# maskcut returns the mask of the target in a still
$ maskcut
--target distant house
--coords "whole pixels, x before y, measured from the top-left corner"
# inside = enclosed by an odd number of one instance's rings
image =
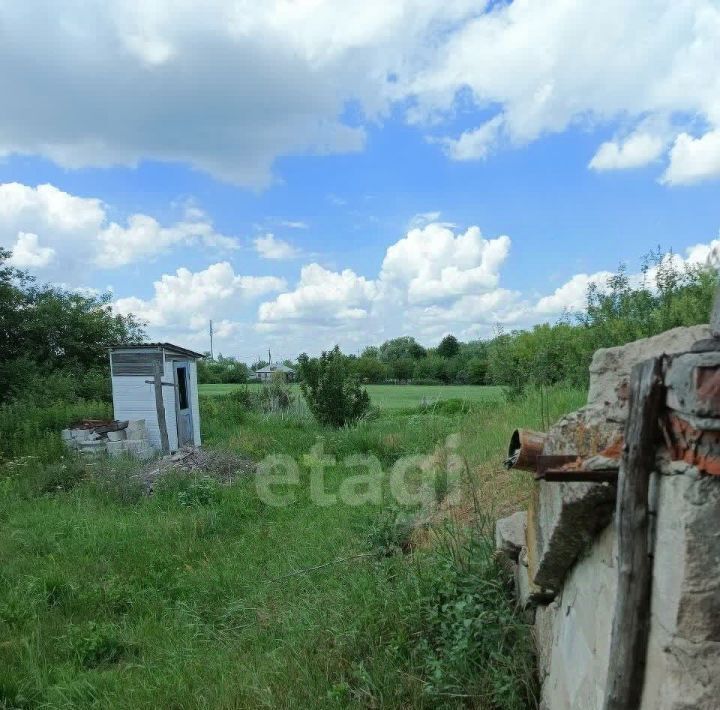
[[[260,381],[265,382],[270,381],[275,373],[282,373],[285,377],[286,380],[292,382],[295,378],[295,372],[293,369],[282,364],[272,364],[255,371],[255,377]]]

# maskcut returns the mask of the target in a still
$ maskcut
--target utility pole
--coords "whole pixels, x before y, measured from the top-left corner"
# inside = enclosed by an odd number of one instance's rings
[[[211,360],[214,360],[213,341],[213,322],[211,319],[209,322],[210,350]]]
[[[268,350],[268,364],[269,366],[272,362],[271,357],[270,347]]]

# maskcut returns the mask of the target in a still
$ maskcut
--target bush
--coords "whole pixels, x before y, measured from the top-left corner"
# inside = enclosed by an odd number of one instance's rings
[[[355,422],[367,412],[370,406],[370,400],[366,390],[362,388],[348,361],[337,346],[331,351],[322,353],[321,358],[309,358],[305,353],[299,357],[299,369],[302,381],[301,389],[311,411],[319,423],[335,427],[340,427]]]
[[[293,403],[294,399],[291,389],[283,373],[279,372],[274,372],[270,382],[264,385],[257,394],[257,400],[260,410],[267,413],[283,412],[290,408]]]

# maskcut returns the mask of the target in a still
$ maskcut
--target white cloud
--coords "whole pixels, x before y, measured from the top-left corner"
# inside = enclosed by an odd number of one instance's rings
[[[288,322],[310,323],[331,325],[335,323],[349,320],[354,321],[366,318],[373,300],[376,296],[377,290],[375,283],[358,275],[348,268],[340,272],[334,272],[314,263],[302,268],[299,282],[293,291],[282,293],[273,301],[262,303],[259,309],[259,322],[267,326]]]
[[[308,229],[308,224],[302,221],[282,220],[279,222],[280,226],[292,229]]]
[[[154,282],[153,295],[148,300],[133,297],[117,299],[115,306],[121,312],[133,312],[151,324],[151,338],[175,340],[200,350],[207,348],[207,321],[213,318],[216,334],[224,340],[222,351],[254,359],[258,343],[292,356],[304,350],[315,353],[338,343],[351,353],[367,345],[405,334],[413,335],[425,344],[436,344],[448,331],[465,340],[490,336],[497,324],[513,327],[528,327],[540,321],[552,321],[565,312],[577,312],[585,309],[587,289],[592,282],[603,287],[612,275],[609,271],[575,274],[551,293],[538,298],[503,284],[501,277],[511,244],[509,237],[484,238],[477,226],[455,232],[444,224],[434,223],[412,230],[388,247],[379,272],[371,278],[349,269],[335,270],[313,262],[302,267],[297,281],[290,289],[283,279],[272,276],[245,276],[236,274],[228,262],[221,262],[196,272],[183,268]],[[698,243],[671,257],[676,265],[720,263],[720,237],[707,243]],[[632,284],[654,283],[657,267],[644,273],[632,272],[627,275]],[[278,295],[261,300],[272,292]]]
[[[98,199],[71,195],[50,184],[33,187],[17,183],[0,183],[0,241],[12,251],[14,264],[40,271],[44,277],[58,277],[65,280],[73,276],[86,276],[89,268],[115,268],[156,256],[179,244],[200,244],[206,247],[225,249],[237,248],[237,241],[215,232],[211,221],[197,208],[185,210],[185,219],[170,226],[164,226],[151,216],[140,214],[129,215],[125,224],[109,220],[106,206]]]
[[[711,241],[707,244],[697,244],[686,249],[686,262],[690,264],[712,265],[717,268],[720,263],[720,238]]]
[[[675,185],[684,185],[693,184],[707,179],[720,177],[720,128],[706,133],[697,139],[686,133],[681,133],[676,139],[670,152],[670,163],[662,179],[666,184]]]
[[[387,249],[380,272],[373,280],[349,270],[333,271],[316,264],[305,265],[295,288],[259,306],[258,327],[260,331],[281,333],[286,342],[289,337],[305,341],[307,329],[327,341],[320,346],[329,347],[333,338],[341,342],[362,344],[407,332],[432,339],[452,322],[462,323],[464,327],[480,323],[489,324],[498,319],[515,319],[518,315],[518,294],[498,287],[499,269],[509,253],[510,239],[505,236],[485,240],[476,226],[456,235],[446,224],[430,223],[421,228],[412,229],[401,239]]]
[[[272,163],[277,157],[301,153],[324,154],[356,151],[364,147],[364,126],[342,120],[347,101],[356,101],[367,118],[375,119],[388,109],[397,83],[389,77],[423,60],[434,36],[477,10],[474,0],[452,0],[430,3],[419,0],[370,0],[351,6],[331,0],[254,2],[231,0],[211,0],[200,4],[186,0],[159,0],[143,3],[109,0],[94,8],[82,3],[65,3],[59,13],[55,2],[0,3],[0,23],[5,31],[0,50],[0,94],[4,99],[0,120],[0,153],[40,154],[70,168],[119,164],[132,166],[145,159],[184,162],[226,180],[257,188],[272,183]]]
[[[269,233],[254,240],[254,244],[255,250],[261,258],[273,260],[278,260],[293,259],[300,255],[300,251],[288,242],[277,238],[273,234]]]
[[[333,0],[248,2],[235,0],[130,2],[109,0],[93,10],[84,3],[65,3],[59,15],[53,2],[0,4],[0,22],[7,32],[0,48],[2,111],[0,115],[0,154],[41,154],[66,167],[134,165],[145,159],[181,162],[245,186],[262,187],[273,182],[272,165],[278,156],[358,151],[364,146],[366,123],[388,116],[394,105],[409,106],[408,121],[437,126],[440,142],[454,160],[485,159],[499,142],[517,146],[580,123],[588,126],[620,120],[633,131],[647,119],[667,119],[677,137],[696,125],[708,125],[708,135],[682,139],[677,146],[677,165],[668,172],[668,185],[716,175],[716,163],[687,169],[682,150],[720,130],[720,8],[715,0],[606,0],[489,3],[483,0],[394,0],[371,0],[350,6]],[[660,150],[638,138],[626,143],[611,142],[600,148],[595,167],[630,167]],[[443,136],[443,119],[469,107],[481,110],[486,119],[458,135]],[[360,120],[344,118],[349,101],[359,108]]]
[[[605,288],[613,274],[607,271],[600,271],[589,275],[584,273],[575,275],[555,290],[553,294],[540,298],[530,311],[540,315],[554,315],[566,312],[579,312],[585,309],[587,292],[590,285],[595,284],[601,288]],[[684,257],[678,254],[665,255],[665,259],[671,261],[675,268],[681,269],[687,265],[720,265],[720,238],[706,243],[700,243],[687,248]],[[636,287],[645,284],[654,289],[659,269],[656,265],[649,268],[645,273],[635,272],[627,275],[631,285]]]
[[[464,233],[456,235],[447,227],[432,223],[421,229],[413,229],[402,239],[388,248],[382,265],[380,280],[385,287],[400,288],[407,294],[409,304],[418,304],[460,296],[468,293],[490,291],[498,285],[500,267],[508,256],[511,240],[506,236],[488,240],[483,238],[478,227],[471,227]]]
[[[590,168],[599,171],[626,169],[642,167],[658,159],[663,153],[667,143],[662,137],[642,132],[636,132],[622,141],[611,141],[603,143],[599,148],[589,164]]]
[[[475,129],[463,132],[457,139],[445,138],[440,141],[444,146],[448,155],[455,160],[461,161],[481,159],[486,159],[499,142],[504,122],[503,115],[498,115]]]
[[[449,34],[438,51],[420,71],[404,73],[404,93],[415,98],[409,120],[441,125],[442,117],[470,104],[496,113],[488,122],[443,141],[451,157],[461,160],[486,157],[501,136],[508,145],[523,145],[547,133],[561,132],[576,124],[591,126],[620,120],[636,129],[648,122],[667,122],[676,135],[688,121],[700,120],[717,129],[720,125],[720,8],[715,0],[690,0],[680,3],[670,0],[611,0],[601,3],[590,0],[546,0],[542,2],[517,2],[497,4],[491,11],[471,18]],[[627,144],[610,144],[600,148],[594,168],[629,167],[656,158],[662,151],[656,141],[634,135]],[[709,158],[698,169],[669,172],[669,184],[681,181],[683,175],[695,180],[715,174],[717,163]],[[684,137],[677,149],[679,162],[690,143]]]
[[[578,312],[585,309],[587,292],[590,285],[594,283],[601,287],[605,285],[612,274],[606,271],[601,271],[590,275],[583,273],[575,275],[561,286],[556,289],[553,294],[540,298],[534,308],[537,313],[545,315],[559,314],[565,312]]]
[[[237,316],[240,308],[258,297],[285,287],[285,280],[272,276],[250,276],[236,275],[229,262],[218,262],[199,272],[192,272],[186,268],[179,268],[175,274],[166,274],[154,283],[154,296],[148,300],[132,297],[118,299],[114,305],[119,313],[133,313],[153,326],[169,326],[204,330],[210,317],[231,322],[233,315]]]
[[[438,222],[441,215],[441,211],[429,211],[415,214],[409,221],[409,229],[420,228],[424,227],[428,224]]]
[[[49,247],[44,247],[39,244],[38,235],[30,233],[19,232],[12,253],[9,263],[16,267],[24,269],[29,268],[42,268],[47,266],[56,258],[56,253],[54,249]]]

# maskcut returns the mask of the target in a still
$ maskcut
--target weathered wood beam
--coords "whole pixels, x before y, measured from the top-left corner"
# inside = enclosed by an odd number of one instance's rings
[[[154,370],[154,378],[153,382],[158,422],[160,433],[161,448],[164,455],[170,453],[169,443],[162,388],[163,386],[162,377],[163,373],[162,368],[162,363],[158,361],[153,364]]]
[[[631,374],[629,410],[625,428],[624,449],[619,472],[616,511],[616,521],[618,533],[618,585],[612,629],[604,710],[634,710],[640,706],[643,691],[649,626],[652,565],[649,532],[648,493],[650,475],[654,468],[659,427],[658,422],[664,395],[662,358],[653,358],[635,366]]]

